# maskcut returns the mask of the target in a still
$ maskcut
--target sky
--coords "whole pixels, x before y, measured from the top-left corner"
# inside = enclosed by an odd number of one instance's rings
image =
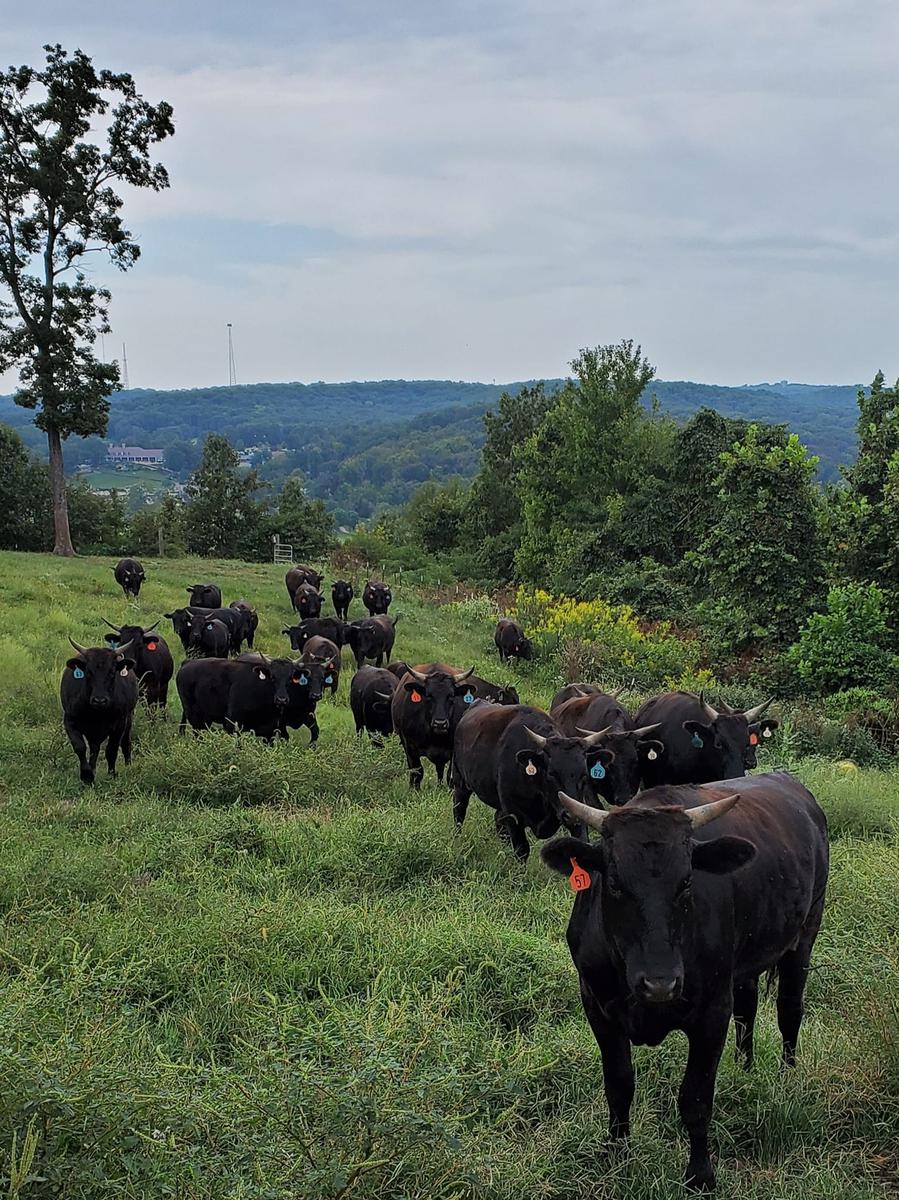
[[[126,343],[131,386],[186,387],[228,383],[227,322],[232,322],[238,382],[416,378],[504,381],[561,376],[580,347],[634,338],[664,378],[731,384],[769,380],[854,383],[899,374],[899,74],[895,69],[899,8],[892,0],[868,0],[863,8],[831,0],[513,0],[268,1],[33,2],[3,13],[0,63],[39,63],[45,41],[85,50],[98,66],[130,71],[144,96],[174,105],[176,135],[158,149],[172,179],[169,191],[126,194],[125,216],[143,251],[129,274],[93,268],[114,291],[108,358]]]

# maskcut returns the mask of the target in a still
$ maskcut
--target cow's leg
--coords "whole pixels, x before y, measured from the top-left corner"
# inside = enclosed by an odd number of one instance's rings
[[[90,751],[89,766],[92,778],[95,775],[96,767],[102,745],[105,738],[94,741],[88,738]]]
[[[376,658],[376,667],[381,668],[383,665],[383,657],[384,659],[383,651],[379,651]]]
[[[463,779],[456,773],[453,778],[453,815],[457,830],[461,828],[467,814],[471,794],[471,789],[467,787]]]
[[[688,1033],[689,1049],[686,1071],[678,1095],[679,1111],[690,1140],[690,1154],[685,1176],[686,1187],[700,1191],[712,1191],[715,1187],[715,1175],[710,1156],[708,1130],[713,1107],[715,1084],[718,1066],[726,1039],[730,1014],[724,1010],[708,1013],[702,1027],[695,1027]]]
[[[449,759],[433,759],[438,782],[443,784],[443,781]]]
[[[811,943],[800,943],[797,949],[784,954],[777,964],[778,978],[777,1010],[778,1022],[783,1041],[782,1062],[785,1067],[795,1067],[796,1046],[804,1013],[804,993],[812,947]]]
[[[612,1139],[627,1138],[630,1133],[630,1113],[634,1092],[634,1074],[630,1041],[622,1029],[605,1018],[589,990],[581,983],[581,995],[584,1011],[601,1052],[604,1086],[609,1112],[609,1132]]]
[[[752,1067],[754,1055],[754,1030],[758,1001],[758,978],[744,981],[734,987],[734,1014],[737,1058],[742,1057],[744,1069],[748,1070]]]
[[[115,770],[118,753],[124,734],[121,728],[111,732],[107,741],[105,754],[109,775],[114,776],[116,772]]]
[[[73,749],[78,758],[80,766],[80,779],[83,784],[92,784],[94,780],[94,770],[88,765],[85,739],[83,735],[66,720],[64,727]]]
[[[125,764],[131,766],[132,746],[132,720],[129,716],[122,735],[121,744],[121,749]]]
[[[320,730],[314,711],[304,722],[310,730],[310,745],[313,745],[318,739]]]
[[[496,830],[501,840],[507,841],[516,857],[524,863],[529,857],[530,848],[526,833],[515,815],[501,808],[496,814],[495,819]]]
[[[420,755],[403,742],[403,747],[406,757],[407,765],[409,772],[409,778],[410,786],[415,790],[420,790],[424,775],[424,771]]]

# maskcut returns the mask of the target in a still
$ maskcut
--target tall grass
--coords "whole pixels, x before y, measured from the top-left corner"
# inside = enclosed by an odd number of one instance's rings
[[[453,833],[449,796],[428,774],[421,794],[409,792],[398,746],[374,747],[354,736],[345,693],[320,705],[321,741],[310,750],[305,731],[275,748],[213,732],[195,740],[176,736],[177,699],[167,722],[139,713],[134,765],[84,791],[61,729],[56,688],[70,633],[86,645],[103,637],[99,618],[151,620],[185,598],[184,585],[208,577],[261,606],[260,647],[284,651],[289,610],[280,572],[269,566],[194,562],[147,563],[148,582],[136,607],[116,596],[109,561],[0,554],[0,846],[0,1163],[8,1195],[31,1198],[214,1197],[257,1200],[485,1197],[489,1200],[680,1197],[684,1147],[674,1102],[686,1051],[682,1038],[637,1053],[638,1085],[631,1153],[609,1154],[599,1054],[583,1018],[564,936],[571,894],[534,856],[523,870],[494,838],[492,815],[475,801],[462,834]],[[719,1149],[719,1194],[744,1200],[875,1197],[896,1191],[899,1178],[899,801],[894,776],[808,760],[794,764],[827,808],[833,831],[833,873],[826,918],[813,963],[799,1067],[781,1075],[773,1003],[761,1004],[756,1070],[747,1076],[726,1052],[719,1077],[714,1133]],[[525,699],[546,703],[555,683],[539,665],[498,669],[487,610],[429,606],[399,586],[397,656],[416,662],[437,658],[515,681]]]

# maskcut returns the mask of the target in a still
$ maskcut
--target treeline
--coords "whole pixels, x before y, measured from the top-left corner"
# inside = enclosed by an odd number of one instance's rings
[[[159,505],[129,513],[123,492],[105,496],[93,493],[83,481],[70,482],[67,490],[73,542],[80,553],[173,556],[188,554],[258,561],[271,560],[273,534],[293,546],[298,557],[318,558],[335,543],[334,518],[322,501],[309,497],[302,474],[292,473],[277,491],[264,487],[256,472],[241,467],[236,450],[223,435],[211,434],[206,438],[200,462],[188,481],[184,501],[167,494]],[[0,549],[47,551],[54,543],[48,467],[28,451],[15,429],[0,424]]]
[[[487,412],[480,468],[470,485],[461,479],[420,488],[405,508],[380,520],[372,534],[383,546],[373,552],[412,568],[427,561],[443,563],[444,573],[492,588],[515,583],[550,593],[629,606],[647,621],[670,621],[686,635],[702,639],[706,660],[721,678],[746,674],[784,688],[883,685],[892,674],[899,642],[899,393],[878,374],[870,388],[858,391],[858,456],[834,484],[819,482],[816,459],[787,426],[735,418],[704,407],[683,423],[640,402],[654,378],[652,366],[632,342],[582,351],[572,364],[572,379],[551,390],[539,384],[502,396],[495,412]]]

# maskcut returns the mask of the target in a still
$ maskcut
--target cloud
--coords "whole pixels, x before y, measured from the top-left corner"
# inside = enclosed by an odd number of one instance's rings
[[[130,8],[134,25],[91,16],[78,39],[100,61],[131,62],[142,92],[175,105],[177,136],[163,150],[173,183],[169,193],[129,195],[127,214],[146,251],[130,277],[113,276],[115,340],[127,339],[133,381],[149,385],[195,384],[221,378],[223,321],[234,320],[241,379],[369,378],[384,375],[508,378],[559,374],[580,346],[628,335],[639,339],[664,376],[735,382],[758,378],[856,379],[899,367],[892,344],[897,315],[897,84],[892,60],[899,15],[892,4],[871,0],[864,20],[832,0],[653,0],[631,7],[582,0],[429,6],[396,0],[376,7],[352,1],[319,6],[263,5],[250,21],[245,5],[223,3],[212,20],[201,3]],[[32,59],[48,21],[20,12],[0,43],[8,59]],[[67,9],[44,7],[66,37]]]

